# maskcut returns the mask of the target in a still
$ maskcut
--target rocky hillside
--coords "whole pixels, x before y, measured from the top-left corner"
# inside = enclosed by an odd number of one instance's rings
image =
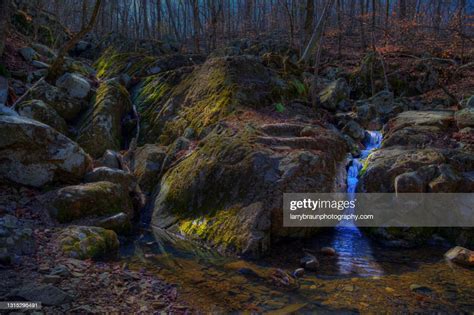
[[[21,268],[4,272],[14,280],[0,289],[0,295],[42,301],[56,311],[72,310],[92,298],[80,284],[69,276],[88,270],[95,272],[104,266],[95,261],[117,259],[120,247],[139,231],[139,221],[200,243],[226,254],[250,258],[264,257],[281,240],[318,235],[318,228],[282,228],[282,195],[291,192],[345,192],[346,167],[351,158],[359,156],[368,130],[383,130],[383,147],[369,156],[361,174],[360,192],[474,192],[474,96],[465,93],[458,100],[440,91],[439,77],[447,71],[445,63],[420,58],[406,62],[405,68],[388,76],[372,52],[357,60],[355,67],[326,66],[319,76],[296,63],[295,57],[275,41],[252,42],[243,40],[209,55],[182,54],[170,43],[151,44],[144,41],[139,51],[132,51],[119,39],[104,41],[88,37],[78,43],[66,59],[62,75],[54,82],[47,82],[45,77],[60,45],[71,36],[51,15],[30,12],[29,8],[17,5],[0,78],[0,265]],[[162,292],[163,307],[172,312],[176,294],[170,286],[146,274],[138,275],[110,260],[107,266],[116,273],[99,281],[91,275],[76,277],[105,283],[128,281],[149,289],[146,293],[129,293],[142,302],[149,302],[153,293]],[[407,246],[423,244],[435,231],[427,229],[374,229],[365,231],[376,238]],[[474,246],[472,230],[445,229],[438,232],[459,245]],[[49,30],[40,27],[37,41],[31,41],[32,24],[49,25]],[[22,281],[37,283],[32,287],[11,288]],[[101,298],[126,294],[98,291]],[[131,303],[127,310],[138,312],[140,304]],[[388,62],[388,72],[397,66]]]

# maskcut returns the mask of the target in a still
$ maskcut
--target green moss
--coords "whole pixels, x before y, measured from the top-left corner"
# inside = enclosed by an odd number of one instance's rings
[[[112,78],[124,73],[132,77],[133,76],[141,72],[145,68],[156,61],[156,57],[151,56],[138,52],[123,52],[125,53],[118,52],[113,48],[109,46],[104,52],[99,59],[95,62],[94,66],[97,70],[97,77],[101,79]]]
[[[201,218],[192,220],[190,219],[180,221],[179,228],[180,232],[191,237],[211,242],[211,244],[226,250],[241,252],[244,248],[247,241],[242,233],[236,233],[242,224],[237,215],[240,209],[238,208],[231,208],[228,209],[216,211],[211,215],[207,215]]]
[[[77,227],[73,226],[64,230],[61,234],[60,237],[61,248],[63,252],[73,257],[80,259],[90,259],[113,258],[116,256],[119,245],[117,235],[113,231],[95,227]]]

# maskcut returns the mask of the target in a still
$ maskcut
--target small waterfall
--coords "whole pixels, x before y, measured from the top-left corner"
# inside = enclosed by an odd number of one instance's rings
[[[367,158],[372,151],[379,148],[381,144],[382,140],[382,136],[381,132],[377,131],[367,131],[367,139],[365,143],[365,149],[361,151],[360,158],[354,158],[351,163],[348,170],[347,185],[347,192],[351,194],[356,192],[357,185],[359,180],[359,173],[363,166],[361,162]]]
[[[362,276],[379,276],[383,274],[383,271],[374,258],[370,241],[360,231],[358,227],[351,222],[347,222],[341,221],[341,223],[335,227],[332,245],[338,253],[338,265],[339,273],[343,275],[356,274]],[[359,158],[353,158],[349,166],[347,174],[347,191],[352,199],[353,198],[357,188],[360,170],[362,169],[364,160],[369,156],[371,152],[377,149],[381,146],[382,138],[381,132],[377,131],[367,131],[367,137],[364,144],[366,149],[362,150]],[[349,208],[344,212],[347,214],[357,210]]]

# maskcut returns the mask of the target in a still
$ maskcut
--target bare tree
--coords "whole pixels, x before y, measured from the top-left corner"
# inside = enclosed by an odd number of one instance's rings
[[[319,19],[318,23],[313,32],[309,42],[305,49],[303,54],[298,62],[307,62],[310,58],[318,44],[321,40],[323,35],[324,28],[329,16],[329,14],[334,3],[334,0],[328,0]]]
[[[51,82],[55,80],[61,74],[64,62],[64,59],[68,51],[72,49],[77,42],[85,35],[92,30],[97,19],[101,6],[102,0],[96,0],[93,12],[88,24],[77,33],[67,42],[60,48],[57,57],[51,66],[48,72],[46,79]]]
[[[8,30],[10,5],[10,0],[0,0],[0,58],[3,54],[5,45],[6,34]]]

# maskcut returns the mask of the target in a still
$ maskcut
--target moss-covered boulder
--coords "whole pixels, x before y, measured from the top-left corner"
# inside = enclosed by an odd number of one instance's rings
[[[6,116],[0,116],[0,162],[0,178],[21,184],[39,187],[52,182],[69,183],[76,183],[81,180],[91,164],[91,159],[76,143],[52,128],[42,123],[24,117]]]
[[[122,146],[122,120],[132,109],[132,105],[130,101],[128,93],[124,86],[120,84],[117,80],[109,80],[102,83],[97,90],[95,102],[93,106],[84,117],[77,141],[85,151],[92,155],[95,159],[101,157],[107,149],[120,150]]]
[[[144,83],[138,98],[140,104],[139,108],[142,118],[142,142],[169,144],[182,135],[185,129],[189,127],[193,128],[198,135],[206,132],[208,128],[240,108],[261,108],[272,103],[275,99],[281,99],[279,93],[281,88],[275,80],[276,75],[263,65],[259,59],[248,56],[210,58],[201,66],[197,67],[190,74],[182,69],[170,73],[166,72],[155,76],[149,77]]]
[[[57,237],[61,251],[67,256],[78,259],[112,259],[117,257],[119,248],[119,241],[115,232],[100,227],[80,226],[70,226],[61,231]]]
[[[129,214],[131,218],[133,214],[132,203],[129,196],[120,185],[105,181],[97,182],[65,187],[59,189],[45,194],[40,198],[41,202],[49,209],[50,214],[60,222],[63,223],[85,218],[88,217],[98,217],[123,212]]]
[[[118,169],[114,169],[107,167],[98,167],[84,175],[84,180],[86,183],[90,183],[104,181],[111,182],[120,185],[124,191],[128,192],[134,190],[136,186],[136,182],[134,177],[131,173]]]
[[[229,251],[255,257],[268,252],[272,241],[289,236],[309,236],[318,229],[290,229],[282,227],[282,200],[283,192],[329,192],[335,190],[338,165],[344,158],[347,150],[343,138],[333,132],[320,127],[301,124],[271,124],[254,127],[250,124],[238,131],[222,123],[209,134],[195,151],[166,173],[161,182],[161,189],[154,202],[153,224],[158,227],[167,229],[208,243],[224,251]]]
[[[20,103],[16,108],[18,112],[21,116],[27,117],[38,121],[48,125],[52,127],[58,131],[63,134],[67,134],[68,128],[65,120],[51,107],[47,104],[40,100],[33,100]]]
[[[41,81],[30,90],[27,96],[27,99],[32,100],[41,100],[47,104],[51,107],[64,119],[69,122],[74,121],[78,117],[81,112],[87,108],[87,104],[85,101],[74,98],[69,96],[66,92],[59,88],[55,86],[51,85],[44,81]]]
[[[468,127],[474,127],[474,108],[466,108],[456,112],[455,117],[456,123],[459,129],[462,129]]]

